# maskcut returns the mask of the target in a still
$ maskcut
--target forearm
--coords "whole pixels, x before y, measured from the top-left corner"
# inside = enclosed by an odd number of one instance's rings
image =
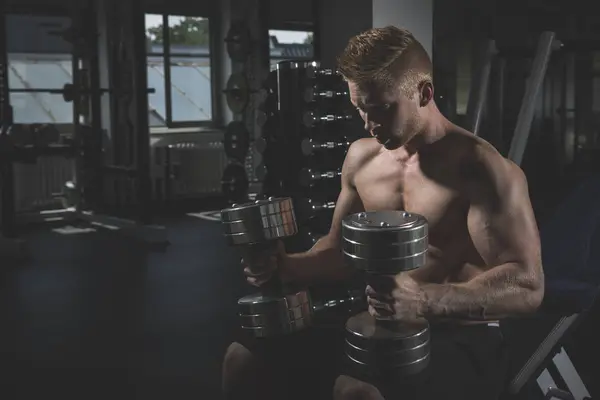
[[[423,316],[435,319],[443,319],[447,318],[481,320],[492,320],[532,313],[539,307],[543,294],[543,277],[525,277],[523,273],[523,267],[515,263],[510,263],[495,267],[466,283],[432,284],[421,284],[422,304],[421,308]]]
[[[318,241],[309,251],[301,253],[291,254],[286,258],[285,266],[282,272],[282,279],[287,282],[292,282],[303,285],[309,285],[326,282],[345,280],[353,277],[353,271],[347,267],[344,261],[341,249],[326,236]]]

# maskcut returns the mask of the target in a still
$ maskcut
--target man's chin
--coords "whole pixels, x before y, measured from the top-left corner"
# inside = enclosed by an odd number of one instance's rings
[[[390,143],[386,145],[384,145],[384,148],[387,150],[395,150],[401,147],[402,146],[396,143]]]
[[[378,139],[379,144],[380,144],[387,150],[393,150],[398,148],[402,146],[395,140],[389,139],[385,141],[380,140]]]

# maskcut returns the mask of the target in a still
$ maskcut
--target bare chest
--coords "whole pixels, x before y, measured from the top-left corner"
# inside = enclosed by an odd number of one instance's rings
[[[377,163],[372,163],[364,168],[355,175],[355,185],[366,211],[389,210],[403,210],[422,215],[427,219],[429,226],[429,248],[427,265],[414,271],[413,277],[420,281],[440,283],[452,281],[456,282],[467,281],[481,272],[484,266],[470,239],[467,223],[468,204],[458,184],[461,180],[450,164],[444,170],[436,172],[436,179],[431,178],[417,166],[395,166],[391,168],[389,163],[385,163],[387,168]]]
[[[355,185],[366,211],[385,210],[403,210],[423,215],[428,221],[432,239],[440,239],[450,234],[454,235],[466,228],[466,206],[460,191],[455,184],[456,180],[451,171],[446,172],[447,182],[439,182],[430,178],[416,165],[408,166],[400,165],[385,169],[373,162],[355,175]]]

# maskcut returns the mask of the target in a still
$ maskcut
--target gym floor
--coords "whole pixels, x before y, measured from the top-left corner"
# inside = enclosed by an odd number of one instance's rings
[[[113,231],[90,229],[88,224],[74,229],[62,224],[35,228],[23,234],[29,246],[30,260],[16,265],[1,258],[0,310],[0,399],[27,400],[57,395],[63,400],[128,399],[220,400],[220,364],[226,347],[234,339],[238,325],[236,300],[252,290],[244,281],[236,252],[223,241],[220,223],[184,215],[156,222],[167,227],[170,244],[165,252],[151,251],[141,243]],[[547,194],[536,198],[549,198]]]
[[[207,400],[220,399],[220,367],[225,348],[234,337],[236,324],[236,300],[247,291],[236,255],[222,239],[220,223],[187,216],[163,222],[169,230],[170,245],[166,252],[149,252],[142,244],[110,231],[83,229],[67,229],[59,226],[39,228],[25,234],[32,259],[18,266],[3,261],[2,288],[0,292],[0,364],[2,372],[0,397],[8,400],[35,399],[56,395],[63,399],[184,399]]]

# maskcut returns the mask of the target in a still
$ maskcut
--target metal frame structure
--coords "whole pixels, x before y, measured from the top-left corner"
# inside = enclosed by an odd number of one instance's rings
[[[517,395],[527,383],[534,379],[542,392],[545,400],[553,399],[568,400],[583,400],[590,399],[590,395],[584,383],[578,373],[561,342],[565,335],[572,331],[586,313],[571,313],[561,317],[509,384],[507,392],[511,395]],[[555,32],[543,32],[540,37],[532,64],[532,68],[522,101],[520,111],[509,151],[508,158],[517,164],[521,164],[531,129],[535,111],[535,104],[540,95],[550,57],[553,51],[560,48],[561,44],[555,37]]]
[[[93,198],[102,198],[107,194],[101,189],[107,178],[129,177],[133,180],[139,205],[136,209],[137,215],[132,221],[108,215],[99,215],[89,210],[90,206],[78,200],[74,207],[61,210],[21,215],[17,216],[15,207],[13,163],[19,161],[8,133],[13,121],[10,103],[7,72],[6,34],[0,35],[0,116],[2,126],[0,141],[0,163],[2,198],[2,242],[0,248],[2,254],[14,254],[13,245],[10,249],[5,243],[14,243],[18,249],[24,248],[17,234],[18,223],[40,222],[58,218],[85,221],[95,226],[118,229],[124,233],[131,234],[149,243],[164,246],[168,243],[165,227],[151,224],[152,214],[150,206],[151,192],[150,167],[150,145],[149,130],[144,128],[144,121],[147,127],[147,103],[142,100],[147,96],[144,20],[139,0],[130,10],[135,16],[132,21],[130,45],[143,54],[135,54],[127,57],[142,57],[143,63],[125,59],[136,71],[128,71],[132,77],[132,93],[127,97],[138,101],[129,110],[121,110],[122,117],[134,126],[121,132],[113,121],[112,125],[113,139],[111,144],[115,148],[111,153],[117,156],[112,165],[107,164],[103,157],[93,184]],[[76,146],[82,145],[81,124],[89,125],[99,136],[102,131],[102,117],[101,113],[99,55],[96,39],[90,48],[86,48],[90,58],[73,54],[73,83],[78,86],[85,80],[90,86],[90,92],[96,95],[89,96],[89,103],[86,107],[79,101],[73,101],[73,135]],[[98,15],[95,8],[99,3],[91,0],[87,9],[74,7],[74,18],[86,20],[77,22],[92,25],[92,31],[97,27]],[[81,192],[85,157],[81,151],[76,151],[75,186],[77,191]],[[7,9],[0,9],[0,32],[5,33]],[[33,157],[39,157],[45,154],[43,150],[33,149]],[[122,144],[127,144],[128,156],[119,153]],[[99,139],[96,151],[102,157],[102,141]],[[85,77],[81,75],[83,64],[87,64]],[[115,92],[112,99],[113,107],[119,93]],[[122,51],[123,43],[117,41],[118,50]],[[20,259],[25,255],[22,250],[17,255]],[[82,106],[90,110],[88,114],[83,112]],[[110,88],[114,87],[111,76]]]
[[[488,99],[488,91],[490,84],[490,76],[494,59],[497,52],[496,45],[494,40],[487,40],[481,46],[480,50],[478,51],[479,55],[476,59],[476,64],[472,76],[466,113],[467,117],[466,127],[475,135],[479,135],[479,131],[481,124],[486,103]]]

